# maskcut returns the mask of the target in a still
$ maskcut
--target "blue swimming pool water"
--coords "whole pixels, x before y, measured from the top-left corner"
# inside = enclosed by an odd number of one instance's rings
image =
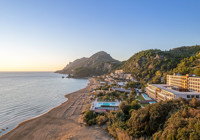
[[[142,94],[145,100],[153,100],[146,95],[147,94]]]
[[[149,102],[149,104],[155,104],[156,102],[154,100],[153,102]]]
[[[106,102],[100,102],[100,104],[99,102],[97,106],[100,107],[103,105],[108,106],[116,106],[116,103]]]

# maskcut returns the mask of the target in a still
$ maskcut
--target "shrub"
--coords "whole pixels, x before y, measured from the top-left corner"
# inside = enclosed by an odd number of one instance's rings
[[[97,124],[96,123],[96,118],[92,118],[94,119],[90,119],[87,123],[89,126]]]
[[[132,109],[137,110],[141,108],[140,104],[139,104],[138,100],[134,100],[133,102],[132,100],[131,107]]]
[[[128,135],[126,131],[120,128],[117,128],[116,130],[117,134],[116,132],[117,136],[117,139],[120,140],[132,140],[132,137]]]
[[[86,122],[86,124],[91,125],[96,124],[96,115],[97,117],[96,113],[93,112],[89,110],[87,111],[86,111],[83,118],[84,122]]]
[[[107,118],[106,116],[98,116],[96,119],[96,121],[98,125],[102,125],[106,123],[108,119]]]
[[[131,108],[131,105],[128,105],[123,102],[121,102],[119,106],[119,107],[123,112],[123,113],[128,115]]]
[[[200,106],[200,101],[198,99],[194,98],[192,98],[192,99],[189,103],[190,106],[194,108],[196,108]]]

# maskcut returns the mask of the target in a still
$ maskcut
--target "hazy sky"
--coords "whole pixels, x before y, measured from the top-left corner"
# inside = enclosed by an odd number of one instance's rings
[[[200,44],[200,12],[199,8],[200,4],[200,0],[0,0],[0,71],[52,71],[63,68],[68,62],[84,56],[88,57],[97,52],[103,50],[111,54],[115,59],[122,60],[126,60],[135,53],[141,50],[156,48],[163,50],[181,46],[193,45]]]

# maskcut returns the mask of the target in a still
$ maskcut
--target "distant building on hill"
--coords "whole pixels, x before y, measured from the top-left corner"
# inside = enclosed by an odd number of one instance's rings
[[[129,80],[133,80],[133,78],[131,74],[124,74],[124,79]]]
[[[124,71],[122,70],[115,70],[115,74],[119,75],[124,73]]]
[[[124,80],[128,80],[133,81],[134,79],[132,75],[124,72],[123,70],[115,70],[115,72],[110,74],[110,76],[116,79]]]
[[[173,75],[167,75],[167,84],[148,84],[147,88],[146,86],[146,91],[149,96],[150,97],[158,101],[163,101],[172,99],[176,99],[180,97],[187,99],[195,98],[200,99],[200,77],[197,77],[193,75],[186,75],[184,76],[179,74],[175,74]]]
[[[100,85],[100,87],[102,87],[106,86],[106,82],[102,82],[101,80]]]

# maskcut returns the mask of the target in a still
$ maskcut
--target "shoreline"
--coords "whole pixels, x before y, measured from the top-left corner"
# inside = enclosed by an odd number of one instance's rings
[[[30,97],[34,96],[34,98],[27,98],[32,100],[34,101],[27,102],[28,106],[27,106],[23,104],[25,102],[19,102],[18,100],[17,104],[21,107],[22,105],[22,108],[16,107],[19,110],[15,110],[15,109],[16,104],[13,104],[10,108],[9,104],[7,107],[7,102],[12,102],[12,98],[16,96],[18,94],[15,94],[6,99],[8,100],[3,99],[2,105],[3,105],[1,112],[3,111],[2,115],[1,113],[2,118],[0,120],[0,138],[14,129],[20,124],[24,122],[41,116],[47,113],[56,107],[59,106],[68,100],[69,99],[65,96],[74,92],[77,92],[87,86],[89,82],[89,79],[83,79],[85,80],[80,79],[75,80],[74,85],[73,83],[72,88],[67,86],[63,87],[62,87],[62,82],[61,84],[58,83],[61,75],[55,75],[55,73],[49,72],[50,73],[44,72],[46,74],[47,78],[45,77],[44,79],[55,77],[57,81],[55,84],[47,83],[48,86],[45,86],[48,88],[49,84],[51,84],[50,88],[54,86],[57,82],[59,85],[54,88],[59,90],[57,92],[56,90],[52,92],[50,90],[46,90],[46,91],[41,97],[45,100],[41,100],[40,96],[36,95],[38,94],[42,88],[39,88],[39,90],[35,92],[31,92],[29,93]],[[8,75],[2,76],[0,77],[7,78],[11,77],[14,75],[10,74]],[[77,80],[79,84],[79,80],[82,82],[80,82],[81,84],[77,86],[76,87],[77,82]],[[12,92],[16,92],[12,90],[13,87],[14,90],[15,86],[14,84],[11,89]],[[21,73],[22,73],[22,77],[23,75],[24,77],[23,72],[19,72],[21,77]],[[34,72],[36,73],[36,77],[38,76],[38,72]],[[27,91],[30,89],[26,90],[28,88],[23,88]],[[30,111],[27,114],[26,110]],[[21,117],[20,115],[18,112],[21,112]],[[66,81],[70,81],[67,79],[66,77]],[[68,82],[64,82],[63,84],[65,84]],[[43,88],[45,92],[45,90],[47,88]],[[24,97],[24,101],[27,101]],[[49,96],[49,93],[51,95],[53,96]],[[40,100],[35,100],[38,98]],[[8,110],[14,110],[12,111],[8,112],[10,111]],[[7,118],[6,115],[9,114]],[[54,98],[55,96],[55,100],[54,102]],[[14,77],[16,77],[15,74]],[[26,74],[25,77],[27,76],[28,77]],[[25,91],[20,92],[21,93]],[[40,73],[39,76],[41,75]]]
[[[87,83],[86,87],[71,93],[65,95],[64,97],[67,98],[64,102],[57,106],[51,109],[47,112],[36,117],[27,120],[20,123],[13,129],[6,133],[1,136],[0,135],[0,140],[4,140],[11,139],[9,140],[24,139],[52,139],[52,137],[48,135],[50,134],[48,133],[52,131],[52,129],[57,132],[53,134],[53,139],[59,139],[66,138],[66,135],[69,135],[69,133],[63,133],[62,129],[64,129],[68,132],[69,127],[66,126],[64,122],[69,123],[70,125],[69,119],[70,121],[74,118],[75,118],[77,122],[75,123],[79,123],[78,122],[77,116],[79,119],[82,112],[82,110],[78,110],[77,107],[79,107],[79,103],[84,101],[85,98],[88,98],[89,91],[90,91],[92,87],[92,83],[89,79],[88,85]],[[62,131],[55,130],[56,127],[60,129]],[[76,127],[78,126],[74,126],[73,129],[75,130],[77,129]],[[73,136],[77,135],[72,132]],[[75,109],[72,107],[76,106],[76,108]],[[88,129],[92,129],[90,128],[86,128],[86,130]],[[81,123],[77,125],[82,125]],[[83,103],[82,106],[83,108]],[[100,131],[102,130],[97,130]],[[105,138],[106,139],[107,135]]]
[[[13,128],[9,131],[2,135],[0,135],[0,138],[7,134],[11,131],[15,129],[20,125],[25,122],[39,117],[46,114],[47,113],[53,109],[63,104],[63,103],[68,101],[68,98],[65,97],[66,95],[63,96],[66,98],[66,101],[65,101],[50,109],[44,113],[41,114],[36,116],[23,121],[19,123]],[[69,94],[71,94],[70,92]]]
[[[25,123],[38,118],[48,113],[54,109],[55,109],[63,104],[68,101],[68,99],[67,95],[72,94],[76,92],[80,92],[78,91],[85,89],[88,85],[86,87],[78,90],[64,95],[64,98],[67,100],[54,107],[48,110],[47,112],[43,113],[40,115],[34,117],[21,122],[15,127],[6,133],[0,136],[0,140],[1,138],[2,137],[5,135],[6,135],[12,131],[13,131]]]

